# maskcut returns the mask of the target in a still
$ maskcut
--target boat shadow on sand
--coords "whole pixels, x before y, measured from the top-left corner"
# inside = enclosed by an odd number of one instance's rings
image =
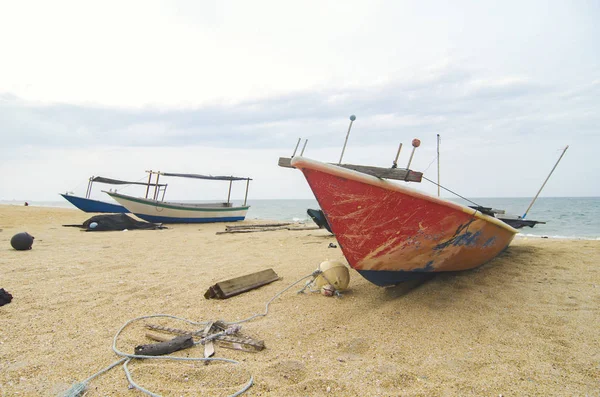
[[[443,285],[452,285],[454,289],[470,289],[460,286],[469,285],[486,285],[486,279],[504,278],[504,282],[508,283],[515,278],[522,277],[527,268],[531,266],[538,255],[542,248],[527,246],[511,246],[492,260],[476,268],[462,271],[427,273],[420,274],[413,279],[396,285],[383,288],[386,300],[392,300],[404,297],[421,288],[428,288],[431,284],[435,283]],[[443,291],[437,291],[442,295]]]

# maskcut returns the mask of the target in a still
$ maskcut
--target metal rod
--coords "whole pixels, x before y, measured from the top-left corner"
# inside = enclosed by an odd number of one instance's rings
[[[298,138],[298,141],[293,153],[291,157],[293,158],[295,155],[301,140],[301,138]]]
[[[437,134],[437,183],[438,197],[440,197],[440,153],[439,149],[440,143],[440,136],[441,135]]]
[[[562,153],[544,182],[532,201],[522,217],[524,219],[525,219],[527,214],[531,208],[541,192],[547,182],[561,160],[569,146],[567,145],[564,149]]]
[[[158,200],[158,184],[160,175],[160,171],[156,173],[157,177],[156,178],[156,184],[155,186],[153,199],[156,200]]]
[[[91,193],[91,189],[93,181],[92,182],[93,176],[89,178],[89,180],[88,185],[86,193],[86,198],[90,198],[89,197]]]
[[[409,161],[407,165],[406,169],[409,169],[411,163],[415,152],[416,148],[420,146],[420,142],[421,143],[419,139],[416,138],[412,140],[412,143],[413,149],[410,156]]]
[[[402,143],[400,143],[398,149],[395,159],[393,162],[392,168],[397,168],[397,163],[402,147]]]
[[[227,201],[228,205],[230,201],[230,197],[232,188],[232,184],[233,180],[230,180],[228,195]]]
[[[248,193],[249,187],[250,178],[247,179],[247,180],[245,196],[244,200],[244,204],[242,205],[246,206]]]
[[[417,148],[413,147],[408,163],[406,167],[406,169],[409,169],[411,163],[414,155],[414,153],[416,149]]]
[[[348,139],[353,122],[356,118],[356,116],[355,115],[351,115],[350,118],[350,123],[345,140],[340,158],[338,164],[341,164],[344,153]]]
[[[163,188],[163,193],[161,201],[165,202],[164,201],[164,199],[166,192],[166,190],[168,185],[166,183]]]
[[[300,156],[303,156],[303,154],[307,145],[308,139],[306,139],[301,152]]]
[[[145,172],[149,173],[148,184],[147,186],[145,198],[147,199],[148,197],[151,181],[152,174],[152,170],[150,170]]]

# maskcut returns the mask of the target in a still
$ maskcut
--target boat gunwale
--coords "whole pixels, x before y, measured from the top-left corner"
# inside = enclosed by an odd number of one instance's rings
[[[299,156],[292,158],[291,165],[296,168],[304,168],[313,169],[340,177],[358,181],[385,189],[397,191],[419,199],[426,200],[437,204],[446,206],[469,214],[507,230],[514,234],[520,233],[518,230],[496,218],[482,213],[475,209],[421,192],[409,187],[405,186],[380,178],[353,170]]]
[[[221,212],[248,210],[251,206],[225,207],[218,208],[212,207],[200,207],[191,203],[187,203],[167,202],[135,197],[112,192],[102,191],[105,193],[114,198],[116,197],[136,203],[154,207],[158,207],[176,210],[189,211],[219,212]],[[206,203],[202,205],[209,205],[213,203]],[[215,204],[221,204],[220,202]]]

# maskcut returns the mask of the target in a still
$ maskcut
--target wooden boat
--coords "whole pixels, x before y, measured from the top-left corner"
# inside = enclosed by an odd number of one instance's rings
[[[250,206],[246,205],[250,178],[227,176],[210,176],[195,174],[187,174],[156,172],[148,171],[157,176],[156,185],[160,176],[191,178],[196,179],[230,181],[229,191],[227,202],[207,203],[189,203],[164,201],[158,199],[158,193],[161,189],[155,189],[154,199],[132,197],[114,192],[105,192],[139,218],[154,223],[199,223],[240,221],[244,219]],[[230,200],[232,181],[247,181],[244,205],[234,207]]]
[[[493,259],[509,245],[517,232],[515,228],[493,217],[471,208],[420,192],[393,182],[346,167],[319,162],[302,157],[293,157],[289,165],[302,171],[320,206],[349,264],[365,278],[376,285],[383,286],[396,284],[426,273],[465,270],[477,267]],[[414,176],[419,173],[395,169]],[[280,158],[280,166],[287,161]]]
[[[90,213],[128,213],[129,211],[124,207],[116,203],[112,203],[93,199],[90,198],[93,182],[114,185],[132,185],[155,186],[151,183],[126,181],[96,176],[89,177],[88,185],[85,198],[68,193],[60,194],[60,195],[80,210]],[[166,187],[166,185],[160,185],[160,187]]]

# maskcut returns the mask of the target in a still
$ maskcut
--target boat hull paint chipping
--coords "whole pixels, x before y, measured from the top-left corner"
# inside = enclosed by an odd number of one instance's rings
[[[357,172],[303,158],[297,157],[292,160],[292,165],[303,172],[349,264],[368,280],[378,285],[391,285],[413,277],[412,273],[424,273],[466,270],[482,265],[495,257],[508,246],[518,231],[494,218],[467,207],[425,194],[404,186]]]
[[[202,223],[225,222],[240,221],[245,219],[249,206],[235,207],[229,207],[206,204],[191,205],[171,202],[162,202],[158,201],[132,197],[114,193],[107,192],[110,196],[125,207],[132,213],[138,217],[149,222],[158,223]]]

